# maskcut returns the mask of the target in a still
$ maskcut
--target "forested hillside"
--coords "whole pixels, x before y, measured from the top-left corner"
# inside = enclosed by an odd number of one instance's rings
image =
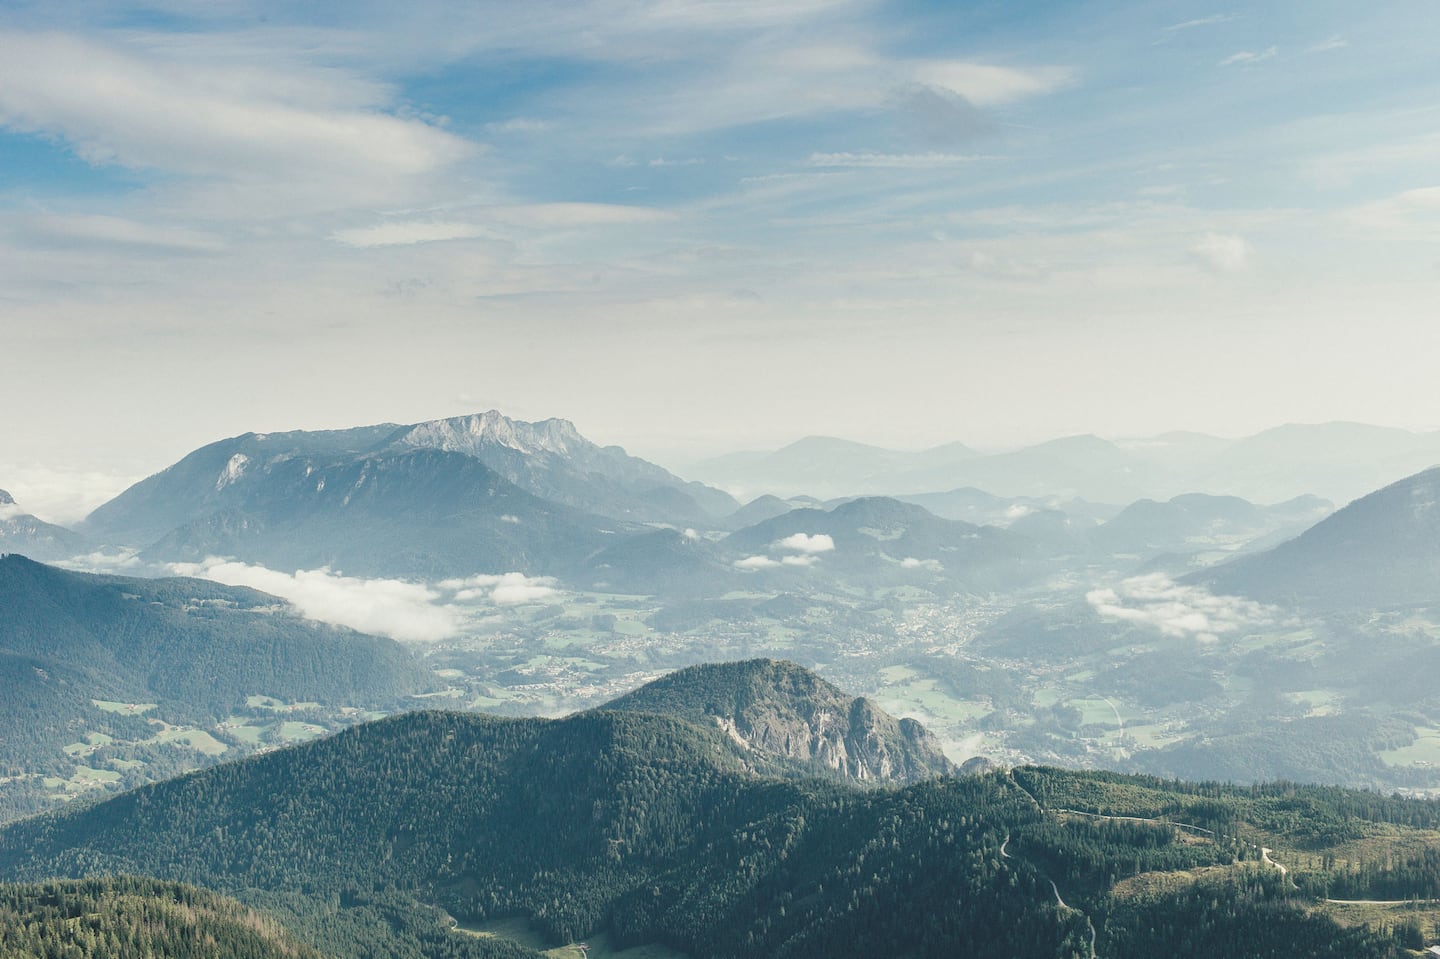
[[[1038,769],[930,781],[902,789],[864,789],[831,780],[777,779],[755,773],[748,753],[719,731],[652,714],[603,711],[549,722],[446,713],[411,714],[355,728],[328,739],[141,789],[96,807],[12,824],[0,834],[0,874],[10,879],[132,871],[200,884],[311,917],[310,942],[325,944],[324,928],[366,923],[345,910],[397,908],[419,929],[426,902],[469,922],[526,916],[554,943],[569,942],[605,930],[620,944],[659,942],[697,957],[813,956],[824,953],[1089,957],[1093,954],[1205,956],[1393,956],[1403,928],[1342,929],[1312,909],[1313,895],[1265,862],[1256,843],[1319,851],[1348,836],[1324,832],[1331,820],[1367,834],[1433,835],[1437,805],[1302,788],[1276,798],[1124,777]],[[315,922],[316,903],[328,903],[337,921]],[[1183,830],[1165,821],[1176,810],[1191,817]]]

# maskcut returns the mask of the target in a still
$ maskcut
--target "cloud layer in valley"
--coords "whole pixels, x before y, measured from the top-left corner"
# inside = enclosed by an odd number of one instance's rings
[[[1213,594],[1200,587],[1179,584],[1163,574],[1156,573],[1126,579],[1116,587],[1095,589],[1086,594],[1087,601],[1097,614],[1108,621],[1130,623],[1176,638],[1190,638],[1202,643],[1215,643],[1223,636],[1274,625],[1278,620],[1278,611],[1267,605],[1239,597]]]

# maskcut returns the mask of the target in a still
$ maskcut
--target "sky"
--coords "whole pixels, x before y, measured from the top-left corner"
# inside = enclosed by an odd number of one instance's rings
[[[448,3],[0,0],[0,488],[38,492],[72,514],[209,441],[242,432],[416,421],[495,408],[522,419],[565,416],[591,438],[672,464],[721,450],[774,448],[806,434],[831,434],[905,449],[956,441],[995,448],[1076,433],[1131,437],[1184,428],[1234,437],[1283,423],[1348,419],[1414,429],[1440,428],[1440,59],[1440,2],[985,2],[917,0],[580,0]]]

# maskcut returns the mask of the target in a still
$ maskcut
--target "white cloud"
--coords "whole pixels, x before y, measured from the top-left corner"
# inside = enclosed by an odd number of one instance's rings
[[[827,534],[817,534],[795,533],[772,544],[774,548],[801,553],[816,554],[832,551],[836,548],[833,538]]]
[[[1191,247],[1191,253],[1208,267],[1218,272],[1231,273],[1243,271],[1248,265],[1250,247],[1246,240],[1240,236],[1208,233]]]
[[[937,572],[942,570],[943,566],[938,560],[932,559],[921,559],[913,557],[906,557],[900,561],[900,566],[905,569],[923,569]]]
[[[99,550],[86,554],[72,557],[56,565],[87,572],[106,573],[134,569],[141,566],[143,562],[137,557],[138,550],[128,549],[111,551]]]
[[[1348,41],[1341,36],[1335,35],[1326,40],[1311,46],[1305,51],[1309,54],[1328,52],[1348,47],[1349,45]]]
[[[782,558],[781,563],[786,566],[805,567],[811,566],[819,561],[819,557],[814,555],[790,555]]]
[[[743,559],[737,560],[732,564],[736,567],[742,569],[759,569],[768,568],[780,565],[776,560],[764,555],[755,555]]]
[[[1163,28],[1164,33],[1175,33],[1201,27],[1219,24],[1236,20],[1239,15],[1233,14],[1218,14],[1176,23]]]
[[[1067,68],[1054,66],[1036,67],[1023,69],[962,61],[937,61],[920,61],[912,66],[912,79],[927,86],[942,89],[961,96],[974,105],[984,107],[1002,105],[1028,97],[1049,93],[1068,85],[1074,81],[1074,72]]]
[[[199,577],[228,585],[249,587],[286,599],[305,617],[403,641],[434,641],[454,636],[460,624],[454,612],[436,604],[441,595],[423,584],[391,579],[364,579],[336,574],[327,568],[286,573],[246,563],[211,558],[197,564],[171,564],[171,570],[179,575]]]
[[[1249,51],[1240,51],[1233,54],[1220,61],[1219,66],[1224,67],[1239,65],[1252,65],[1272,59],[1278,55],[1278,47],[1272,46],[1260,52]]]
[[[466,602],[486,600],[497,605],[517,605],[542,601],[559,593],[555,579],[548,577],[529,577],[520,572],[509,572],[502,574],[480,574],[469,577],[445,580],[437,584],[438,588],[453,592],[455,601]]]
[[[1123,580],[1117,587],[1092,590],[1086,596],[1087,601],[1103,619],[1127,622],[1155,630],[1166,636],[1195,639],[1203,643],[1214,643],[1222,635],[1270,625],[1277,621],[1278,611],[1273,607],[1239,597],[1212,594],[1203,588],[1180,585],[1163,574],[1151,574]]]

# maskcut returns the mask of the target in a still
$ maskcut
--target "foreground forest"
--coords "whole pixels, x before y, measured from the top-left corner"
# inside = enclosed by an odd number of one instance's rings
[[[1440,804],[1344,790],[1284,785],[1237,787],[1035,767],[871,788],[757,754],[712,726],[652,713],[599,711],[553,721],[438,712],[412,714],[355,727],[334,737],[139,789],[98,805],[21,821],[0,832],[0,878],[15,881],[126,872],[214,888],[278,917],[313,947],[334,954],[365,956],[520,955],[522,946],[450,930],[451,917],[467,928],[521,916],[552,946],[604,933],[618,946],[658,944],[691,956],[744,957],[855,954],[1057,956],[1396,956],[1424,941],[1429,914],[1420,907],[1353,922],[1325,899],[1421,900],[1436,897]]]

